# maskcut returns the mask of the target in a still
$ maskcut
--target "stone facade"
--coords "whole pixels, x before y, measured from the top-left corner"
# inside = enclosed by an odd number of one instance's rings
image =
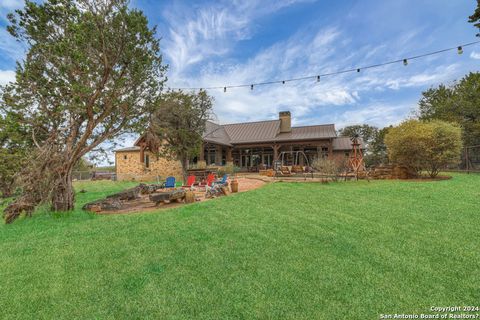
[[[140,150],[134,150],[130,151],[117,151],[115,157],[117,180],[138,181],[156,181],[157,179],[164,180],[169,176],[173,176],[178,180],[182,180],[182,173],[180,161],[165,159],[167,158],[158,157],[154,154],[148,151],[144,151],[144,158],[141,162],[141,154]]]

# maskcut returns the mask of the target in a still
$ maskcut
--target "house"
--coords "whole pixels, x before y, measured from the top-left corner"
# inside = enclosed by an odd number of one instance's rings
[[[307,166],[319,157],[341,161],[348,157],[352,148],[350,138],[337,136],[334,124],[303,126],[291,127],[291,114],[288,110],[279,113],[279,120],[272,120],[221,125],[207,120],[203,143],[199,155],[191,160],[191,164],[200,168],[208,166],[235,166],[245,171],[253,171],[263,168],[272,168],[275,160],[280,160],[286,165],[298,164]],[[179,161],[159,157],[147,149],[141,136],[132,147],[116,150],[116,171],[118,180],[152,180],[159,176],[163,177],[171,175],[181,177],[181,167]],[[302,151],[297,158],[297,153],[290,151]]]

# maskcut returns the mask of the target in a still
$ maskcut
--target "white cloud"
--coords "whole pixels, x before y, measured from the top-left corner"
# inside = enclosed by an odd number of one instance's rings
[[[477,59],[480,59],[480,52],[472,51],[470,55],[471,58],[479,60]]]
[[[0,85],[4,85],[8,83],[8,82],[12,82],[15,81],[15,72],[11,70],[0,70]]]
[[[165,46],[164,51],[170,62],[170,73],[175,76],[180,74],[191,65],[215,56],[223,56],[230,52],[237,41],[249,39],[255,31],[254,22],[257,18],[279,10],[298,2],[303,2],[311,0],[287,0],[279,1],[272,0],[264,1],[249,0],[245,1],[234,1],[216,2],[210,6],[206,6],[199,8],[188,7],[178,4],[168,7],[162,14],[170,26],[168,37],[164,40]]]
[[[22,7],[24,4],[24,0],[0,0],[0,8],[3,8],[11,10],[12,9],[16,9]]]

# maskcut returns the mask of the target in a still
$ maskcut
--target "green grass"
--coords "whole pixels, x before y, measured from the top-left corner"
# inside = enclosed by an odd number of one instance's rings
[[[458,175],[451,180],[436,182],[364,181],[323,184],[275,183],[254,191],[170,210],[140,214],[97,216],[77,210],[67,215],[51,214],[45,211],[29,219],[21,219],[12,225],[0,225],[0,317],[8,319],[253,319],[378,319],[381,313],[428,313],[430,306],[477,305],[480,300],[480,175]],[[77,185],[77,189],[85,188],[88,192],[78,195],[78,206],[133,184],[99,181]]]

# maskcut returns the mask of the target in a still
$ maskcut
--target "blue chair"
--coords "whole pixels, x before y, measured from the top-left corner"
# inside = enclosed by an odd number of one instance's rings
[[[212,186],[219,185],[226,185],[227,183],[228,176],[226,173],[222,178],[222,179],[215,181],[212,183]]]
[[[162,188],[175,188],[175,181],[176,183],[175,177],[169,176],[171,177],[167,177],[166,182],[163,183]]]

